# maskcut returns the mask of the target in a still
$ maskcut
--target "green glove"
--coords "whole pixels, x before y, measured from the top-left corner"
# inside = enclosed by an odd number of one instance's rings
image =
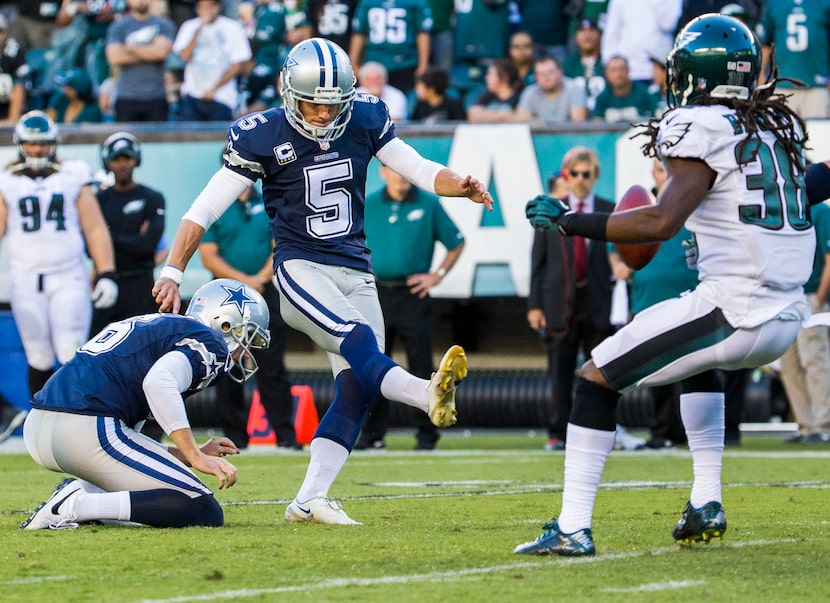
[[[555,227],[560,217],[573,211],[568,205],[561,200],[555,198],[548,195],[538,195],[534,198],[526,203],[526,216],[533,227],[548,230]]]

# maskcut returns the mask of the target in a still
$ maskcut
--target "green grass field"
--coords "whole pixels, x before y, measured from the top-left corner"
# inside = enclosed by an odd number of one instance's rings
[[[514,545],[538,536],[542,523],[559,510],[564,454],[542,452],[542,436],[483,433],[461,438],[450,431],[435,453],[411,453],[412,435],[390,435],[388,452],[353,453],[330,495],[342,498],[346,512],[365,526],[286,525],[282,517],[305,472],[308,454],[275,455],[252,452],[233,458],[240,470],[238,485],[217,495],[225,508],[226,527],[218,529],[161,530],[139,527],[85,526],[73,531],[22,532],[17,526],[50,492],[61,476],[37,467],[25,454],[0,454],[0,474],[3,478],[0,562],[1,601],[143,601],[164,602],[215,601],[589,601],[824,601],[830,594],[830,507],[828,501],[830,446],[782,445],[780,436],[746,436],[742,447],[726,450],[724,501],[729,527],[723,540],[686,548],[674,544],[670,533],[687,499],[692,467],[687,450],[611,453],[593,519],[597,557],[570,560],[512,555]]]

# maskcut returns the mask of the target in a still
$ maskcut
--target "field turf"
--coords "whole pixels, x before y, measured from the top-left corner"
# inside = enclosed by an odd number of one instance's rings
[[[593,522],[598,556],[573,560],[512,555],[513,547],[540,534],[542,524],[560,508],[564,454],[542,452],[543,437],[514,432],[463,433],[450,429],[435,452],[414,452],[412,434],[396,433],[387,438],[388,452],[354,452],[331,492],[362,527],[285,524],[282,514],[305,474],[308,453],[276,454],[259,447],[231,459],[239,468],[240,482],[230,490],[216,493],[225,510],[226,527],[173,530],[87,525],[76,530],[24,532],[17,527],[63,477],[38,467],[23,453],[0,454],[3,489],[0,507],[0,600],[5,602],[88,601],[140,602],[246,601],[442,601],[638,601],[821,601],[830,599],[830,503],[830,445],[783,445],[781,436],[746,435],[741,447],[727,449],[724,470],[724,502],[729,526],[723,539],[689,547],[677,546],[669,535],[688,497],[692,463],[685,447],[671,451],[613,452],[606,468]]]

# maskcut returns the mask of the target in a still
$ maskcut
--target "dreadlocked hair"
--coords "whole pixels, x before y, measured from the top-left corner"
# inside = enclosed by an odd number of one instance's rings
[[[788,94],[776,91],[777,82],[789,82],[799,88],[807,86],[803,82],[789,78],[779,78],[777,66],[772,65],[770,80],[765,84],[756,88],[749,99],[744,100],[735,98],[717,98],[705,95],[694,100],[690,105],[701,106],[719,105],[728,107],[734,110],[739,124],[746,133],[746,137],[738,144],[738,151],[753,139],[757,139],[759,131],[763,130],[772,132],[785,150],[790,160],[790,178],[806,170],[806,160],[804,152],[808,138],[804,121],[787,103]],[[640,147],[646,157],[658,157],[657,142],[658,127],[662,117],[656,117],[643,124],[636,125],[644,129],[631,137],[646,136],[648,141]],[[738,166],[742,167],[747,161]]]

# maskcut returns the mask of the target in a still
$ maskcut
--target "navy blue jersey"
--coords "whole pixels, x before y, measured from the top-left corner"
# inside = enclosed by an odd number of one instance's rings
[[[263,196],[276,246],[274,251],[275,265],[289,259],[304,259],[323,264],[333,264],[371,272],[371,256],[365,242],[364,223],[364,205],[367,168],[374,154],[397,135],[385,104],[373,96],[357,94],[351,118],[344,133],[335,140],[322,144],[304,137],[289,123],[282,108],[249,115],[235,122],[229,130],[229,143],[225,166],[252,180],[262,179]]]
[[[191,318],[173,314],[146,314],[110,324],[78,350],[75,356],[53,375],[42,390],[35,394],[32,404],[34,408],[98,416],[116,417],[132,427],[151,414],[142,387],[143,380],[154,363],[169,351],[180,351],[187,356],[194,374],[189,389],[182,394],[186,396],[215,383],[216,378],[227,373],[230,357],[227,345],[218,332]]]

